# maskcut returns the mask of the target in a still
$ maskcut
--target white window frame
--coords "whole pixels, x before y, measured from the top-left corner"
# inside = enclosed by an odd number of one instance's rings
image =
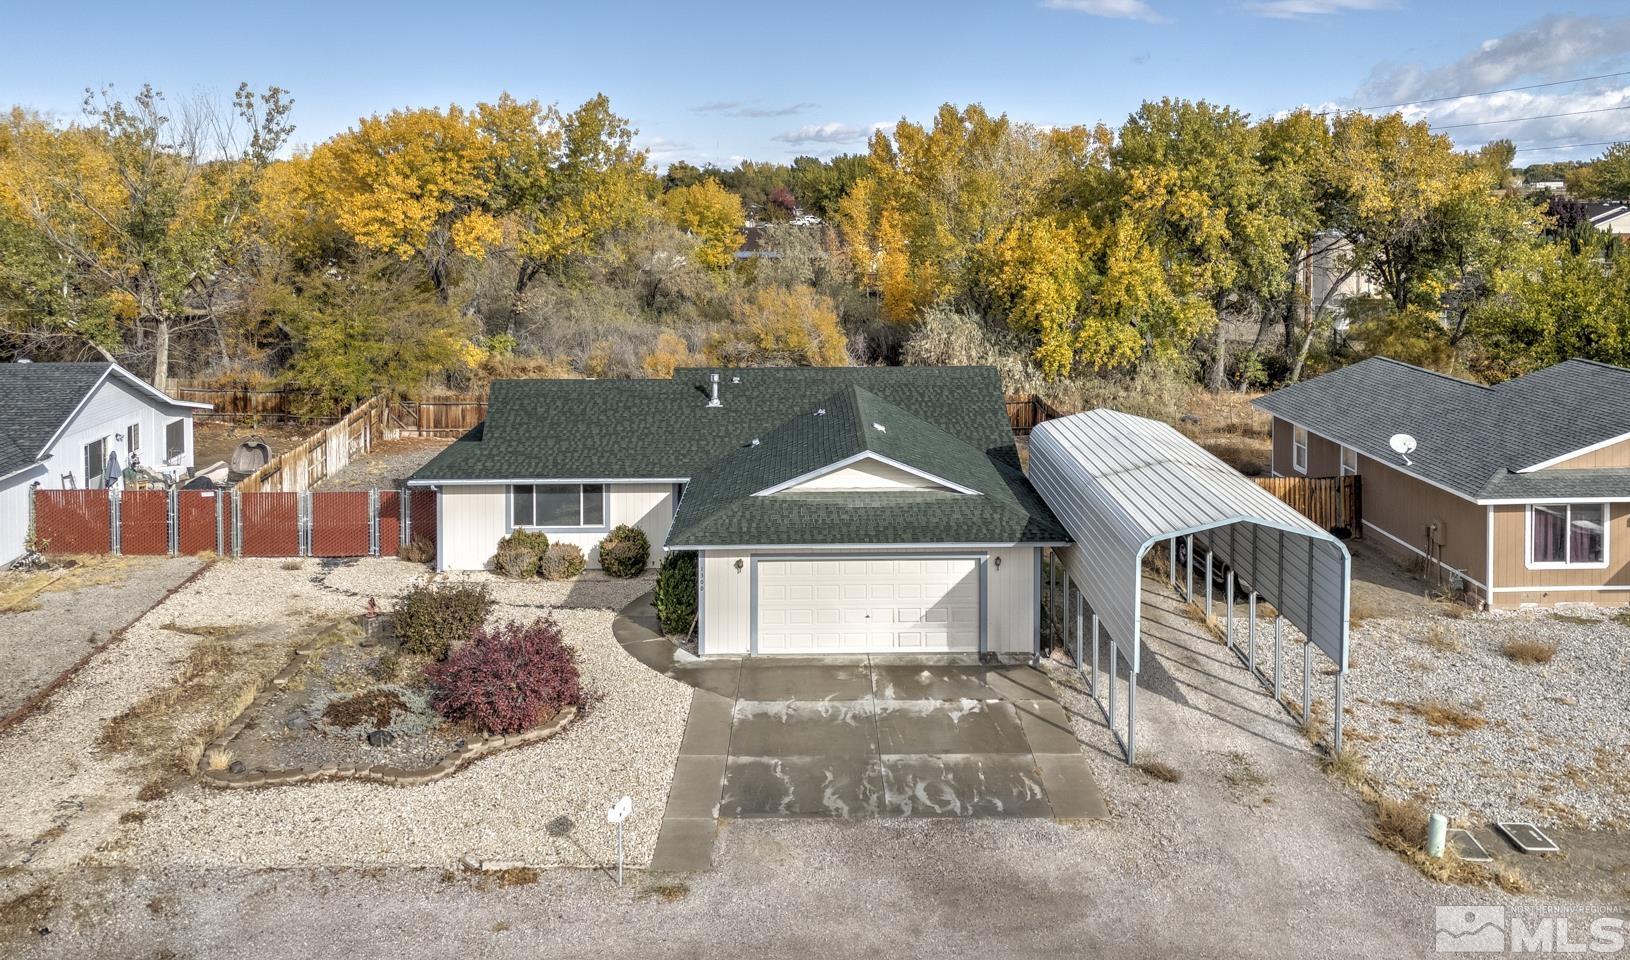
[[[1339,471],[1341,476],[1353,476],[1358,474],[1358,451],[1342,445],[1340,453],[1340,467]],[[1349,467],[1349,457],[1352,461]]]
[[[506,519],[510,530],[529,530],[546,532],[609,532],[611,528],[610,494],[612,485],[605,483],[563,483],[548,481],[539,481],[531,483],[509,485],[506,489]],[[600,486],[601,506],[601,522],[592,524],[562,525],[519,524],[515,522],[516,489],[521,486],[532,488],[539,486],[574,486],[578,488],[579,510],[579,521],[583,519],[586,503],[583,489],[587,486]],[[536,519],[535,501],[533,517]]]
[[[1306,475],[1308,470],[1308,449],[1309,433],[1305,427],[1293,426],[1292,461],[1292,467],[1295,472]]]
[[[126,430],[126,445],[128,456],[138,456],[140,451],[141,429],[141,424],[139,421],[130,424]]]
[[[107,463],[109,452],[109,437],[100,437],[84,444],[82,461],[85,470],[84,489],[100,489],[109,486]],[[91,459],[88,454],[93,445],[99,448],[97,471],[94,475],[90,472]],[[93,487],[93,481],[101,481],[101,487]]]
[[[187,418],[180,418],[168,422],[165,427],[165,453],[164,462],[173,463],[185,457],[187,444]],[[175,447],[173,453],[170,444],[170,431],[179,426],[179,444]]]
[[[1555,503],[1540,501],[1526,505],[1524,558],[1526,568],[1532,570],[1559,569],[1605,569],[1609,564],[1611,548],[1612,504],[1607,502],[1595,503]],[[1577,506],[1599,506],[1602,511],[1603,534],[1602,557],[1601,561],[1580,562],[1562,561],[1538,562],[1534,560],[1534,514],[1536,507],[1558,507],[1566,510],[1568,536],[1565,540],[1565,552],[1571,554],[1571,543],[1572,509]]]

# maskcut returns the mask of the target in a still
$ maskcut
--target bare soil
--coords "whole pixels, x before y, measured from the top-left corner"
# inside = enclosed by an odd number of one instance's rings
[[[323,428],[323,424],[269,423],[251,425],[214,421],[209,422],[197,421],[194,425],[194,470],[202,470],[219,461],[230,463],[232,453],[239,444],[256,436],[268,444],[274,457],[301,443]]]
[[[451,441],[440,438],[401,438],[379,442],[367,453],[354,459],[343,469],[325,478],[315,486],[315,490],[334,491],[402,488],[408,478],[448,445]]]

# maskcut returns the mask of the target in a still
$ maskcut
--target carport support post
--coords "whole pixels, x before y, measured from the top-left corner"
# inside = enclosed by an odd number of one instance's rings
[[[1234,573],[1231,568],[1226,577],[1224,598],[1226,610],[1225,627],[1225,644],[1232,651],[1232,629],[1234,613],[1233,599],[1234,593]]]
[[[1192,604],[1194,600],[1193,596],[1194,574],[1194,552],[1193,535],[1188,535],[1186,542],[1186,573],[1185,600]]]
[[[1126,747],[1127,762],[1131,765],[1136,765],[1136,742],[1135,729],[1137,686],[1137,671],[1129,669],[1128,719]]]
[[[1090,695],[1096,699],[1098,695],[1099,671],[1100,628],[1098,615],[1094,612],[1091,616],[1092,670],[1090,681]]]
[[[1084,630],[1084,596],[1078,589],[1075,598],[1075,647],[1074,651],[1075,661],[1078,672],[1084,667],[1083,656]]]
[[[1311,722],[1311,688],[1312,666],[1312,645],[1310,640],[1304,640],[1303,682],[1303,720],[1305,725]]]
[[[1257,607],[1258,595],[1254,590],[1249,594],[1248,603],[1248,625],[1247,656],[1248,668],[1254,675],[1258,671],[1255,659],[1255,648],[1257,628]]]
[[[1113,733],[1116,716],[1116,691],[1118,671],[1118,648],[1115,643],[1111,642],[1110,647],[1110,659],[1108,681],[1108,726]]]
[[[1204,611],[1208,626],[1213,618],[1213,586],[1212,582],[1213,554],[1208,548],[1206,557],[1204,573],[1205,604]]]
[[[1169,541],[1168,581],[1171,586],[1175,587],[1177,583],[1176,556],[1177,539],[1173,536]]]
[[[1333,738],[1333,754],[1339,756],[1342,751],[1344,670],[1338,670],[1335,682],[1334,729]]]
[[[1274,697],[1277,703],[1282,703],[1281,686],[1283,628],[1283,616],[1277,616],[1274,622],[1273,684]]]

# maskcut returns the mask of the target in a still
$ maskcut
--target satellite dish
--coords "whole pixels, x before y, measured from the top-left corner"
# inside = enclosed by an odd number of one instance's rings
[[[1389,441],[1390,448],[1402,457],[1405,463],[1413,465],[1408,456],[1417,449],[1417,441],[1412,435],[1404,433],[1393,434]]]

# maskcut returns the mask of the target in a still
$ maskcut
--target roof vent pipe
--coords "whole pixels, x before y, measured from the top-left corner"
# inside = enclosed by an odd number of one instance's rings
[[[706,406],[712,408],[722,407],[722,402],[719,395],[720,377],[719,373],[713,373],[709,375],[711,387],[711,397]]]

